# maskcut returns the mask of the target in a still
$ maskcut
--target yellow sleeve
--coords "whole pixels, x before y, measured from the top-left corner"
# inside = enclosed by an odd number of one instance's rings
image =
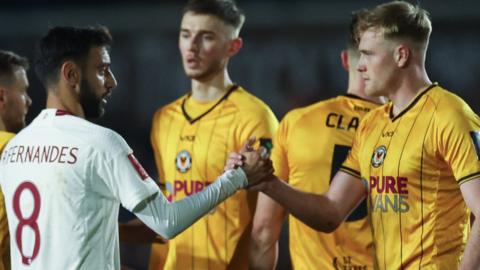
[[[155,113],[152,121],[152,125],[150,134],[150,138],[153,151],[157,169],[157,172],[159,177],[158,181],[160,182],[162,190],[164,191],[165,179],[165,175],[162,163],[163,164],[159,148],[160,142],[160,132],[159,128],[161,119],[161,115],[162,111],[161,109]]]
[[[243,127],[240,133],[240,145],[242,145],[246,140],[252,136],[256,137],[258,141],[257,146],[259,145],[260,141],[268,141],[272,142],[272,139],[278,127],[278,120],[270,109],[267,107],[250,114],[246,117],[242,119],[244,119]]]
[[[289,170],[288,157],[287,153],[288,149],[287,143],[288,137],[288,129],[289,131],[288,122],[290,118],[288,113],[280,123],[277,131],[273,139],[273,147],[271,157],[276,176],[283,180],[288,182],[289,174]]]
[[[479,118],[465,103],[462,107],[452,106],[453,108],[449,110],[442,110],[436,120],[437,122],[435,136],[437,140],[437,150],[450,167],[458,183],[461,184],[480,176],[480,122]]]
[[[365,130],[366,126],[367,119],[365,118],[361,121],[360,125],[355,134],[352,146],[349,152],[345,161],[340,167],[339,171],[342,171],[360,179],[361,179],[361,172],[359,160],[359,155],[363,138],[363,134]]]

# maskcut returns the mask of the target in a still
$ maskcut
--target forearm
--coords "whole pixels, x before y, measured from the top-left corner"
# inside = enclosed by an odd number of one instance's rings
[[[316,230],[324,232],[333,232],[343,220],[342,216],[338,212],[334,205],[327,196],[309,193],[298,190],[292,187],[283,181],[275,178],[267,182],[264,193],[273,199],[285,208],[285,210],[309,226]]]
[[[260,245],[252,240],[250,251],[249,260],[249,269],[260,270],[268,270],[275,269],[277,261],[278,253],[278,243],[276,240],[274,243],[267,245]]]
[[[465,250],[463,258],[460,269],[462,270],[475,269],[480,269],[480,253],[478,252],[480,249],[480,224],[477,218],[473,223],[471,229],[471,233],[468,240]]]
[[[154,198],[146,203],[139,209],[134,211],[135,215],[158,234],[167,239],[171,239],[188,227],[201,217],[210,211],[220,203],[233,194],[239,189],[245,186],[247,182],[245,173],[240,169],[236,169],[223,174],[215,181],[202,191],[179,201],[169,203],[163,195],[159,194]]]

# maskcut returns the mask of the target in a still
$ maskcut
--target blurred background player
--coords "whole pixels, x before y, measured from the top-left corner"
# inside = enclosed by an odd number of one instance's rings
[[[271,163],[260,161],[264,165],[254,166],[249,169],[227,171],[202,192],[170,204],[142,167],[123,138],[113,131],[87,121],[98,118],[104,114],[107,101],[117,84],[110,67],[109,47],[113,39],[105,27],[88,28],[56,27],[49,30],[39,43],[35,65],[37,75],[47,90],[47,107],[35,118],[31,124],[16,135],[6,146],[0,162],[0,183],[4,194],[10,232],[15,235],[10,242],[12,269],[120,269],[117,222],[120,203],[161,236],[168,239],[175,236],[237,190],[273,172]],[[253,145],[254,140],[250,140],[247,146]]]
[[[0,50],[0,154],[9,140],[18,132],[25,127],[25,117],[32,102],[27,93],[27,89],[29,84],[26,73],[29,67],[27,59],[9,51]],[[7,218],[3,193],[0,190],[0,270],[10,269],[10,243]]]
[[[352,13],[346,50],[341,51],[342,64],[349,74],[347,94],[316,103],[307,107],[294,110],[287,114],[280,123],[274,142],[272,157],[276,175],[297,189],[318,194],[324,193],[328,190],[331,180],[348,154],[355,133],[363,116],[372,109],[377,107],[380,102],[379,98],[366,96],[364,88],[364,83],[358,71],[356,70],[359,56],[358,45],[354,37],[354,32],[360,13]],[[372,245],[371,232],[367,218],[367,206],[364,200],[339,228],[334,233],[328,234],[316,231],[294,217],[289,217],[289,247],[294,269],[372,269]],[[278,240],[282,224],[287,213],[279,204],[260,192],[254,223],[250,256],[250,267],[254,269],[273,269],[277,259]]]
[[[160,179],[169,200],[175,201],[199,192],[207,186],[223,171],[223,167],[229,152],[239,149],[243,141],[254,134],[264,145],[271,145],[271,139],[278,125],[277,119],[267,105],[238,85],[232,82],[227,69],[228,62],[242,47],[243,40],[238,35],[246,17],[233,0],[192,0],[185,6],[179,32],[179,47],[185,72],[191,80],[191,91],[170,104],[165,106],[156,112],[152,123],[151,138]],[[258,193],[253,192],[239,191],[187,230],[168,243],[168,253],[165,269],[248,269],[248,250],[252,223]],[[161,245],[155,243],[152,248],[150,269],[159,269],[163,263],[161,259]]]
[[[329,189],[323,196],[300,191],[273,177],[256,187],[278,202],[293,215],[315,229],[326,232],[332,232],[345,220],[350,212],[367,196],[368,216],[372,230],[375,269],[435,269],[439,270],[456,269],[480,269],[480,226],[478,222],[480,207],[477,200],[480,193],[480,119],[462,99],[429,80],[425,66],[426,53],[432,28],[427,11],[403,1],[393,1],[368,10],[360,19],[355,36],[360,37],[359,44],[360,58],[358,64],[358,70],[365,82],[365,94],[373,96],[387,96],[391,101],[367,114],[357,130],[350,153],[333,180]],[[469,208],[476,218],[469,234]],[[241,155],[231,155],[232,159],[241,164]]]

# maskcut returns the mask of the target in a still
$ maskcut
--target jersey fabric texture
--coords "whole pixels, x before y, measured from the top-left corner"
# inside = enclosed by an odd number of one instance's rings
[[[37,116],[32,123],[11,140],[4,150],[0,164],[0,183],[5,196],[9,228],[12,236],[11,247],[12,269],[120,269],[118,229],[118,220],[119,203],[131,211],[142,202],[160,192],[155,182],[139,168],[130,148],[120,136],[111,130],[99,126],[82,119],[54,109],[45,109]]]
[[[362,122],[356,135],[352,149],[341,170],[357,177],[362,178],[368,188],[369,216],[373,234],[375,254],[375,264],[378,269],[457,269],[463,253],[469,228],[469,212],[461,194],[460,185],[480,176],[479,143],[480,122],[478,117],[463,100],[434,83],[420,92],[404,110],[394,117],[392,113],[392,102],[370,112]]]
[[[9,249],[10,241],[8,227],[8,223],[3,193],[0,189],[0,270],[6,270],[10,269],[10,247]],[[15,136],[15,134],[10,132],[0,131],[0,153],[2,152],[9,140]]]
[[[225,95],[209,107],[195,102],[187,102],[191,97],[186,95],[158,110],[153,119],[151,134],[151,140],[155,154],[160,180],[168,200],[175,201],[196,193],[203,189],[221,173],[230,152],[239,150],[244,142],[254,134],[257,139],[270,140],[279,123],[270,109],[261,101],[239,86],[233,85]],[[226,200],[184,232],[168,242],[168,253],[164,269],[247,269],[249,241],[253,216],[256,204],[257,193],[242,190]],[[155,269],[160,253],[156,247],[160,245],[153,245],[151,256],[151,269]]]
[[[363,116],[372,109],[377,108],[377,104],[367,101],[353,95],[342,95],[302,108],[296,109],[288,113],[280,123],[278,131],[274,139],[272,157],[275,173],[279,178],[288,182],[292,186],[300,190],[317,194],[325,193],[329,188],[331,180],[345,159],[352,144],[353,138]],[[366,204],[362,203],[336,231],[328,234],[315,231],[294,217],[289,216],[289,244],[293,267],[299,269],[372,269],[372,246],[371,231],[368,224]]]

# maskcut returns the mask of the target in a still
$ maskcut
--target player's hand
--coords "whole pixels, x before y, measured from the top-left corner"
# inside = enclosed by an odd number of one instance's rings
[[[256,141],[256,140],[255,136],[252,136],[245,142],[239,152],[231,152],[224,168],[224,172],[231,169],[235,169],[244,165],[244,162],[245,158],[242,154],[250,151],[254,151],[254,150],[253,146]]]
[[[263,159],[262,156],[263,151],[260,148],[259,150],[251,151],[243,153],[244,158],[242,168],[247,176],[248,182],[248,186],[253,185],[260,181],[265,179],[272,175],[274,171],[272,163],[270,159]]]

